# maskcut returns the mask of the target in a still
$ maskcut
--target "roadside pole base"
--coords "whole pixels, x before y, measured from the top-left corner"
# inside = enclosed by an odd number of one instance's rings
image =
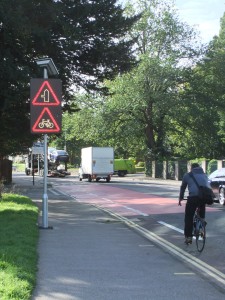
[[[40,230],[41,229],[48,229],[46,230],[50,229],[53,229],[53,226],[44,227],[42,226],[38,226]]]

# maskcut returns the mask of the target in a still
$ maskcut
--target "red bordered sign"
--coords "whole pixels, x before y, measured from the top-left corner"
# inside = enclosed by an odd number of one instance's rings
[[[31,86],[30,90],[31,102],[30,106],[31,122],[31,133],[41,133],[46,134],[53,133],[61,133],[62,112],[61,114],[62,89],[62,85],[61,80],[57,79],[31,79]]]

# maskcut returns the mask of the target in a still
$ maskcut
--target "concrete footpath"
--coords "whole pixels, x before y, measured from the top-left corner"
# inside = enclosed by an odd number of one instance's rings
[[[49,225],[53,229],[40,229],[40,234],[38,250],[39,258],[36,289],[31,300],[123,300],[180,299],[224,299],[224,293],[210,283],[187,265],[172,256],[137,233],[120,221],[93,206],[79,203],[73,199],[69,199],[66,195],[59,196],[49,193],[49,211],[48,215]],[[31,176],[29,179],[14,175],[13,180],[20,192],[32,198],[37,205],[41,207],[42,189],[43,183],[39,181],[32,185]]]

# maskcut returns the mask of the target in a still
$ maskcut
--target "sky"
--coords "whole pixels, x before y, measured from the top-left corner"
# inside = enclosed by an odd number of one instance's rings
[[[175,0],[175,5],[178,10],[178,14],[181,20],[186,22],[192,26],[196,26],[196,28],[200,33],[201,39],[202,37],[202,42],[207,43],[211,40],[214,36],[219,34],[220,26],[220,20],[225,12],[225,0]]]
[[[181,20],[196,28],[196,30],[200,32],[200,36],[203,43],[207,43],[212,40],[214,36],[219,34],[220,24],[220,20],[225,12],[225,0],[174,0],[175,5],[178,10],[178,14]],[[119,0],[119,2],[124,3],[127,1],[125,0]],[[136,0],[131,0],[134,1]]]

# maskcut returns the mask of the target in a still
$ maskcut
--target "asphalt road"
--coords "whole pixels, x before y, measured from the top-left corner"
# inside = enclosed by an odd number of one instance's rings
[[[33,298],[37,299],[92,299],[105,299],[133,299],[188,299],[192,298],[199,299],[225,299],[225,263],[223,258],[224,244],[224,208],[217,204],[212,208],[207,208],[207,243],[203,253],[198,253],[194,244],[190,246],[184,245],[182,232],[183,228],[184,206],[177,207],[177,198],[180,182],[146,180],[138,176],[121,178],[114,177],[110,183],[100,182],[89,183],[85,181],[79,182],[77,176],[70,176],[66,178],[48,178],[49,210],[50,223],[58,228],[61,222],[73,227],[73,233],[81,227],[72,219],[72,213],[69,208],[74,209],[74,205],[90,204],[99,211],[119,221],[111,223],[112,228],[98,227],[106,232],[100,232],[107,239],[106,244],[100,247],[104,249],[104,253],[108,253],[106,266],[104,256],[100,256],[96,262],[100,265],[91,268],[96,271],[91,288],[86,287],[86,291],[80,297],[64,298]],[[36,176],[34,189],[28,188],[33,177],[27,176],[20,176],[23,183],[20,192],[29,196],[41,207],[42,178]],[[77,257],[82,256],[84,249],[80,248],[88,241],[82,239],[74,241],[80,245],[68,250],[65,254],[65,259],[72,256]],[[85,227],[80,218],[82,227],[88,229],[84,234],[89,241],[87,245],[94,245],[96,253],[100,250],[90,223]],[[46,247],[55,243],[55,233],[61,243],[72,244],[62,236],[59,236],[60,229],[50,234],[47,240],[41,232],[41,240],[45,239]],[[102,287],[112,291],[106,296],[98,296],[99,282],[102,282]],[[83,270],[82,276],[87,276],[90,271],[90,262],[87,258],[87,266],[82,266]],[[59,215],[54,213],[58,204],[67,211]],[[48,277],[52,275],[47,268],[41,274]],[[127,286],[126,295],[121,292],[122,285]],[[100,274],[96,270],[109,271],[108,275],[104,273]],[[114,281],[114,290],[109,283]],[[79,272],[81,272],[81,266],[78,266]],[[40,284],[45,284],[43,279]],[[111,250],[107,248],[110,244]],[[42,254],[39,259],[42,261]],[[121,286],[121,277],[123,281]]]
[[[192,257],[197,258],[221,272],[225,274],[225,262],[224,258],[225,240],[225,207],[217,203],[210,207],[206,207],[207,231],[207,239],[205,248],[203,252],[199,253],[196,249],[195,243],[189,247],[184,244],[183,231],[185,202],[180,208],[177,204],[179,192],[180,182],[153,180],[147,181],[138,176],[122,178],[113,177],[111,183],[106,183],[103,181],[98,183],[94,182],[90,183],[86,181],[78,182],[77,178],[69,178],[64,181],[57,179],[52,179],[54,189],[65,193],[82,203],[90,203],[124,217],[145,229],[150,231],[174,245]]]

